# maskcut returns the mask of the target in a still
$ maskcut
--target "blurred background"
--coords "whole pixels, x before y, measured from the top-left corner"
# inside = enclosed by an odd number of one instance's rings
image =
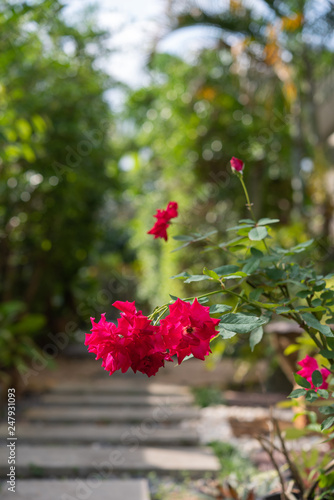
[[[281,224],[273,235],[284,247],[315,237],[314,256],[319,264],[319,270],[331,271],[334,248],[334,4],[328,0],[151,0],[144,3],[133,0],[101,2],[44,0],[28,1],[0,0],[0,376],[6,381],[25,376],[38,355],[49,364],[72,342],[83,342],[83,332],[90,330],[90,316],[97,318],[105,311],[113,319],[112,301],[132,300],[147,313],[173,295],[189,295],[180,281],[168,279],[184,270],[201,272],[204,264],[211,268],[227,263],[224,254],[199,253],[200,246],[189,246],[185,252],[172,252],[181,244],[171,237],[219,229],[212,242],[226,241],[226,229],[246,213],[244,197],[228,165],[232,155],[246,161],[245,176],[257,215],[280,218]],[[180,214],[166,244],[145,234],[154,224],[153,214],[170,200],[179,202]],[[265,345],[249,356],[264,356],[269,348]],[[227,354],[232,355],[244,345],[231,345]],[[218,358],[227,346],[216,347]]]

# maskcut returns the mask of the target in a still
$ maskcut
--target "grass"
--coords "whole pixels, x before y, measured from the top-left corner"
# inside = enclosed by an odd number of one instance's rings
[[[204,386],[202,387],[196,387],[192,388],[192,392],[194,396],[196,404],[201,407],[206,407],[214,405],[224,404],[224,400],[222,394],[220,390],[214,387],[208,387]]]

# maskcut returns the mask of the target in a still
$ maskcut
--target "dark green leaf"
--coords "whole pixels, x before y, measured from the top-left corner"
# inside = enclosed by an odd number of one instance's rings
[[[323,382],[323,378],[321,373],[319,370],[315,370],[312,374],[312,380],[313,384],[315,387],[319,387],[321,386]]]
[[[296,389],[292,391],[288,397],[289,398],[300,398],[298,397],[303,396],[307,393],[306,389]]]
[[[261,295],[264,291],[262,288],[256,288],[256,289],[251,291],[249,295],[250,300],[255,301],[257,301]]]
[[[235,265],[226,265],[215,268],[214,267],[214,272],[215,272],[220,276],[222,276],[229,275],[229,274],[237,272],[239,269],[239,267]]]
[[[319,291],[323,290],[326,286],[326,283],[327,282],[319,280],[321,281],[318,281],[314,284],[313,288],[315,291]]]
[[[334,359],[334,351],[328,350],[329,349],[324,349],[320,351],[320,354],[327,359]]]
[[[303,290],[296,293],[297,298],[298,297],[301,298],[305,298],[312,293],[311,291],[307,290]]]
[[[327,405],[319,408],[319,412],[323,413],[321,414],[329,415],[334,414],[334,406],[332,405]]]
[[[306,401],[311,402],[313,402],[317,400],[318,398],[317,393],[313,390],[309,390],[311,391],[307,391],[307,393],[305,397]]]
[[[305,313],[301,315],[306,324],[310,327],[320,332],[325,336],[334,337],[334,336],[329,326],[321,324],[311,313]]]
[[[321,298],[325,300],[332,299],[334,296],[334,291],[330,290],[328,290],[324,291],[321,295]]]
[[[228,305],[224,304],[214,304],[214,305],[210,307],[210,314],[224,313],[232,309],[232,307]]]
[[[253,257],[248,260],[242,269],[242,271],[248,275],[252,274],[253,272],[257,270],[260,264],[260,259]]]
[[[46,319],[43,315],[39,314],[29,314],[24,317],[17,323],[10,327],[11,332],[15,334],[20,334],[22,333],[27,334],[31,334],[36,333],[46,324]]]
[[[251,250],[250,248],[251,253],[254,257],[261,258],[265,255],[259,250],[257,248],[251,247]]]
[[[170,296],[172,300],[176,301],[176,300],[179,298],[173,295],[169,294],[169,296]]]
[[[311,385],[305,378],[300,375],[296,373],[295,372],[294,376],[296,383],[302,387],[306,388],[307,389],[311,389]]]
[[[328,418],[321,423],[321,430],[325,430],[333,426],[334,424],[334,416]]]
[[[267,318],[260,317],[238,313],[228,313],[221,318],[220,327],[231,332],[235,332],[241,334],[249,333],[260,326],[267,323]]]
[[[275,268],[268,268],[270,269],[266,269],[266,273],[269,278],[274,281],[277,281],[282,279],[285,277],[285,273],[284,270],[279,269]]]

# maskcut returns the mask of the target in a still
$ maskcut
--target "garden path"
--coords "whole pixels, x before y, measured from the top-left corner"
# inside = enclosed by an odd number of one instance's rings
[[[200,477],[206,474],[213,474],[219,470],[219,464],[211,449],[201,446],[194,422],[198,419],[198,409],[194,407],[192,396],[186,386],[160,383],[140,375],[128,374],[110,377],[97,364],[98,372],[83,360],[88,369],[85,375],[79,370],[64,378],[52,379],[48,371],[38,376],[46,382],[43,392],[22,400],[16,428],[16,469],[17,473],[16,498],[21,500],[89,500],[146,500],[150,499],[147,479],[147,475],[181,477],[185,474]],[[9,471],[7,446],[2,446],[0,453],[0,474],[3,481],[1,496],[3,500],[12,499],[12,493],[7,491],[6,475]],[[8,435],[6,423],[0,426],[0,436],[4,444]],[[71,369],[75,368],[75,363],[70,362]]]

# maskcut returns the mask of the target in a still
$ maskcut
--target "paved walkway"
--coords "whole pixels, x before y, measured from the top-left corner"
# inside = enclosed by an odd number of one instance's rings
[[[73,375],[69,380],[58,379],[47,391],[29,401],[23,401],[16,427],[17,444],[16,452],[17,489],[15,498],[25,500],[88,500],[150,500],[147,478],[148,473],[180,477],[185,473],[191,476],[201,477],[205,474],[215,474],[219,469],[219,464],[211,449],[201,446],[194,423],[199,418],[198,409],[193,406],[192,397],[186,386],[156,383],[156,379],[148,379],[141,376],[129,375],[107,377],[101,369],[92,376],[82,377]],[[0,476],[3,481],[1,496],[5,500],[13,497],[13,493],[7,491],[6,476],[9,471],[7,446],[2,446],[0,452]],[[7,437],[7,425],[1,424],[0,435],[4,444]]]

